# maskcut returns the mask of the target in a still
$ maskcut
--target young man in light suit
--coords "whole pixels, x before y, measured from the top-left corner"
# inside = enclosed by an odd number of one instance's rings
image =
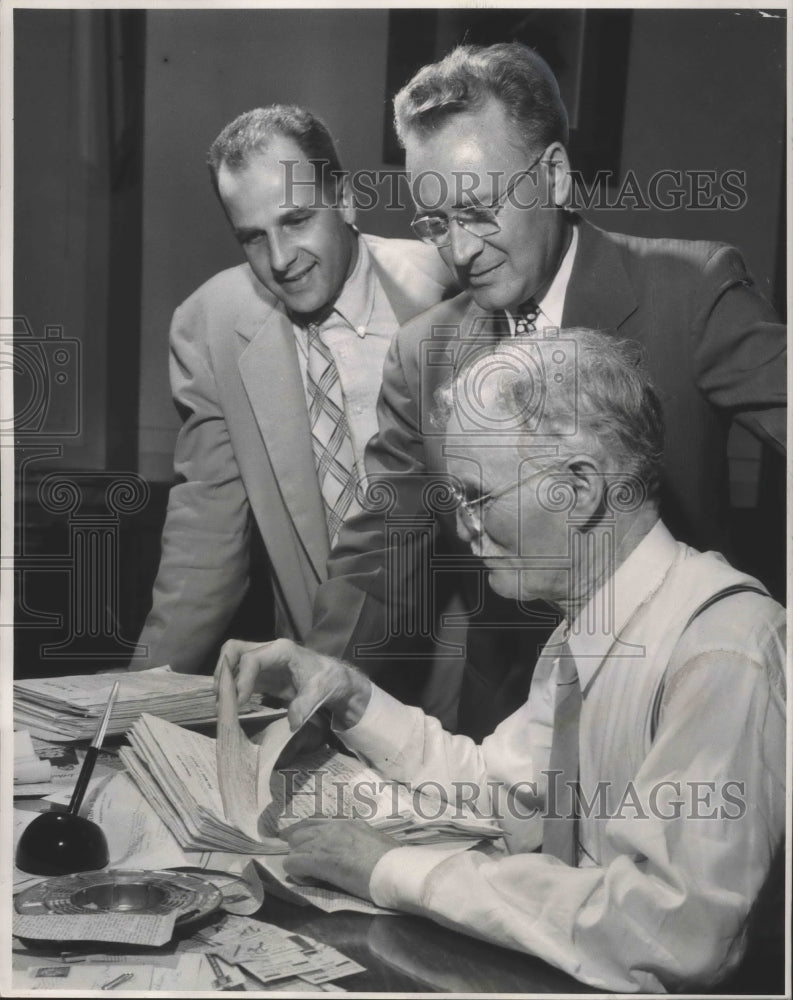
[[[417,242],[360,235],[354,227],[355,211],[334,145],[324,124],[303,108],[276,105],[243,114],[225,127],[211,147],[208,159],[213,185],[248,262],[212,277],[176,310],[171,329],[171,380],[174,399],[183,419],[175,454],[176,485],[171,490],[152,608],[140,637],[140,656],[132,660],[132,670],[164,664],[182,672],[199,672],[212,666],[219,644],[249,585],[252,532],[259,531],[266,551],[275,601],[275,633],[302,640],[310,626],[314,593],[326,575],[325,563],[340,523],[358,508],[354,485],[363,474],[363,447],[377,428],[375,410],[385,355],[397,327],[441,300],[452,278],[432,248]],[[339,431],[332,442],[318,443],[323,419]],[[322,416],[325,405],[335,406],[334,417]],[[316,375],[318,357],[329,367]]]

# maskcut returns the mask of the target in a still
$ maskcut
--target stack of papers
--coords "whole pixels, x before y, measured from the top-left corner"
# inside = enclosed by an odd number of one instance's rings
[[[120,690],[107,731],[107,735],[122,735],[145,711],[185,725],[209,722],[216,718],[216,700],[211,677],[173,672],[167,666],[138,672],[83,675],[17,681],[13,686],[15,727],[28,729],[32,735],[48,740],[65,741],[92,739],[107,702],[113,683],[119,680]],[[283,715],[282,709],[261,708],[259,699],[255,695],[250,704],[252,715]]]
[[[273,835],[302,819],[320,816],[335,817],[343,816],[365,819],[373,826],[406,844],[447,844],[467,840],[471,842],[501,836],[502,832],[495,821],[477,816],[466,806],[441,800],[437,792],[433,794],[387,779],[355,758],[323,747],[294,761],[273,780],[273,803],[264,813],[260,820]]]
[[[258,855],[286,853],[287,846],[278,833],[303,818],[323,816],[360,818],[405,843],[421,844],[473,842],[502,835],[496,822],[476,816],[466,808],[441,801],[382,777],[356,759],[326,747],[304,755],[280,769],[275,766],[291,736],[286,718],[269,723],[259,746],[250,742],[238,727],[225,718],[221,700],[217,740],[187,731],[167,721],[144,714],[129,732],[130,748],[122,747],[119,754],[132,780],[185,851],[226,851]]]
[[[190,851],[216,851],[255,854],[271,851],[287,851],[286,843],[280,840],[268,841],[247,834],[226,820],[218,779],[216,740],[185,729],[164,720],[144,713],[127,735],[131,746],[119,748],[119,756],[127,772],[143,796],[183,849]]]

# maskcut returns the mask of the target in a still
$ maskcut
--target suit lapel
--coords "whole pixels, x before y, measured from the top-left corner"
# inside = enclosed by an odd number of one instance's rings
[[[318,485],[312,450],[304,387],[300,373],[293,331],[287,318],[278,309],[272,309],[254,334],[250,323],[238,325],[238,332],[247,339],[253,334],[239,361],[240,374],[268,454],[283,501],[319,578],[324,579],[326,562],[329,550],[324,508]]]
[[[482,309],[472,298],[468,307],[461,320],[460,327],[462,340],[457,360],[457,369],[464,362],[473,351],[491,346],[500,340],[509,329],[503,311],[492,312]]]
[[[417,305],[414,297],[410,295],[408,290],[409,282],[401,284],[382,266],[370,248],[369,256],[375,273],[394,313],[398,325],[402,326],[422,310]]]
[[[450,275],[438,259],[434,269],[424,270],[409,253],[397,254],[391,249],[383,260],[383,242],[362,234],[360,238],[366,243],[372,268],[387,298],[399,326],[404,325],[444,297],[444,292],[452,287]],[[418,244],[423,251],[429,249]],[[445,275],[445,281],[440,279],[441,274]]]
[[[563,327],[587,327],[596,329],[617,328],[639,307],[616,245],[599,229],[582,220],[579,231],[579,244],[565,299],[563,318]]]

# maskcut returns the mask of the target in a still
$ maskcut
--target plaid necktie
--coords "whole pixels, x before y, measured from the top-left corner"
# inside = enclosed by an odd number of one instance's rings
[[[356,479],[354,458],[338,371],[330,351],[321,339],[319,326],[312,322],[308,325],[307,388],[313,451],[319,483],[325,506],[330,546],[334,544],[341,525],[353,513],[360,509],[355,500]]]
[[[535,332],[537,328],[536,324],[539,313],[539,309],[534,299],[529,299],[520,307],[515,318],[515,336],[521,336]]]
[[[549,773],[549,786],[554,785],[556,796],[549,796],[548,806],[553,805],[544,819],[542,853],[554,855],[572,866],[577,866],[577,838],[578,828],[577,799],[570,785],[579,782],[579,724],[582,696],[578,674],[569,646],[565,643],[561,648],[557,671],[557,685],[553,732],[549,768],[549,772],[562,772],[556,775]]]

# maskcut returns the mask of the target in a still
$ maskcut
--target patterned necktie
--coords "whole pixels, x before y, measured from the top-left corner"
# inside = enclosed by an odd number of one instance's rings
[[[354,458],[338,371],[330,351],[321,339],[319,326],[312,322],[308,327],[307,389],[313,453],[317,469],[318,479],[325,506],[330,546],[334,544],[341,525],[353,513],[360,509],[355,500],[356,480]]]
[[[539,309],[534,299],[529,299],[520,307],[515,318],[515,336],[521,336],[535,332],[537,329],[536,323],[539,315]]]
[[[578,673],[569,646],[565,643],[562,647],[558,658],[556,699],[552,742],[549,766],[549,782],[556,790],[556,796],[549,795],[549,814],[544,818],[542,852],[556,856],[571,866],[577,865],[577,838],[578,830],[577,799],[570,785],[579,782],[579,723],[582,697]]]

